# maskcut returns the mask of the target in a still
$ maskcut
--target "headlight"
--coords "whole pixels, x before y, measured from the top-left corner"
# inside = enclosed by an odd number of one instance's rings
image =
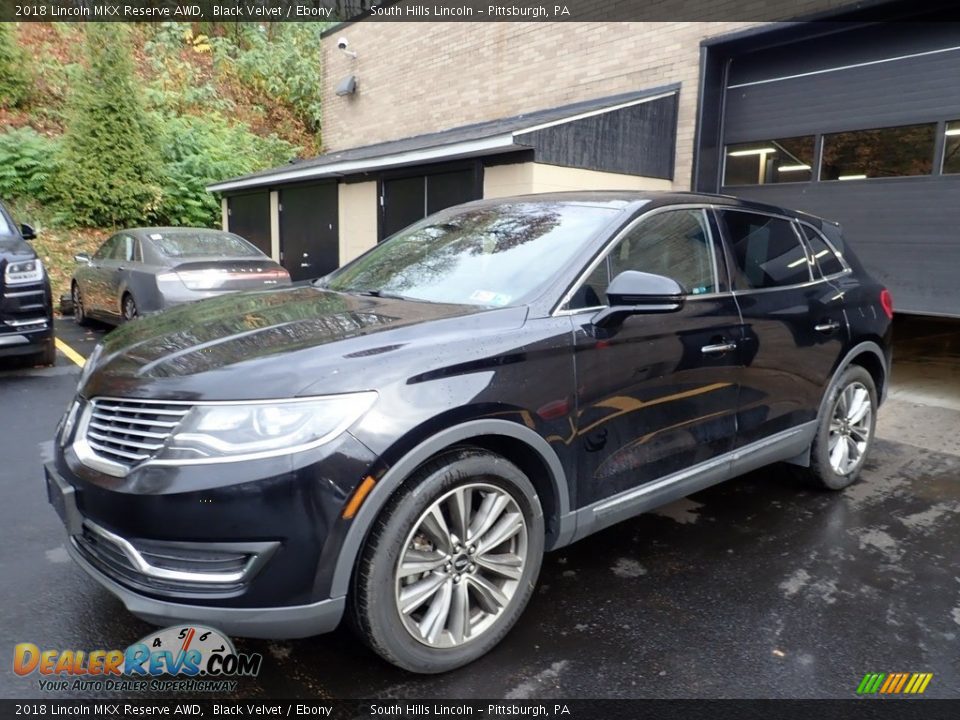
[[[18,284],[41,281],[43,277],[43,267],[42,262],[38,259],[31,259],[31,260],[12,262],[7,264],[4,274],[5,284]]]
[[[377,397],[375,391],[283,401],[243,402],[202,405],[195,406],[183,419],[165,445],[156,455],[153,462],[181,463],[233,461],[293,453],[319,446],[337,437],[370,409]]]

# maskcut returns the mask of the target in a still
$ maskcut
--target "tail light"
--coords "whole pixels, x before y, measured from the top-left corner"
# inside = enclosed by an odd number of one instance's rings
[[[880,294],[880,301],[883,309],[888,318],[892,319],[894,313],[892,295],[885,287]]]

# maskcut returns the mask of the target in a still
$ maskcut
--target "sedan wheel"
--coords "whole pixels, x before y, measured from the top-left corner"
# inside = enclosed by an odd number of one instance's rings
[[[83,326],[88,324],[88,320],[85,311],[80,288],[78,284],[74,283],[71,290],[74,312],[74,319],[77,324]]]
[[[123,321],[128,322],[138,317],[138,309],[135,301],[132,295],[128,294],[123,297],[122,307]]]

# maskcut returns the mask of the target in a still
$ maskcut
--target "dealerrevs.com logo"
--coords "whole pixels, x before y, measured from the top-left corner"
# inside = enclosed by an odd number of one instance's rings
[[[77,650],[41,649],[34,643],[18,643],[14,649],[13,670],[20,677],[38,675],[39,689],[43,691],[188,691],[231,692],[237,687],[237,677],[256,677],[259,673],[263,657],[259,654],[238,653],[229,637],[214,628],[198,625],[171,626],[148,635],[124,650],[114,649]]]

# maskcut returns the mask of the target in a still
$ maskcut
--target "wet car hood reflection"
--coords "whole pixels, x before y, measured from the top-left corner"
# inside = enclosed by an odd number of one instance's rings
[[[232,294],[182,306],[126,324],[106,336],[102,358],[90,381],[125,392],[145,381],[185,380],[203,375],[210,391],[227,372],[234,387],[269,382],[269,375],[257,376],[254,365],[275,371],[281,363],[290,379],[270,392],[263,387],[245,394],[253,395],[292,392],[304,386],[311,377],[310,368],[333,363],[354,366],[358,357],[369,357],[371,362],[428,333],[413,327],[428,322],[485,314],[485,308],[343,294],[310,287],[296,287],[288,289]],[[346,340],[336,351],[319,347]],[[404,338],[393,332],[403,328],[415,330]],[[242,378],[231,371],[244,365]],[[291,353],[312,350],[294,358]],[[180,384],[184,391],[194,384]]]

